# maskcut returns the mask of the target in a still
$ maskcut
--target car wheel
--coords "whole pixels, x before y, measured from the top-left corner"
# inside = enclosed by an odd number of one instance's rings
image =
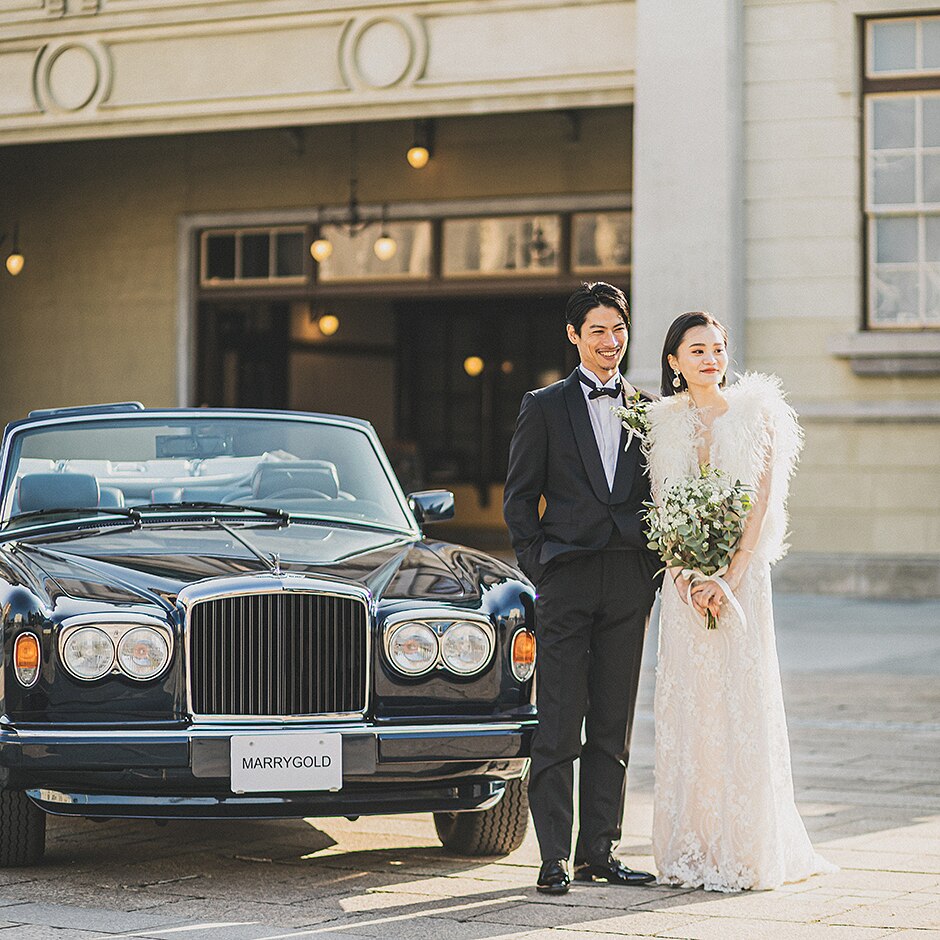
[[[488,810],[453,813],[434,813],[434,820],[437,833],[445,849],[461,855],[479,856],[508,854],[518,848],[523,842],[527,828],[529,808],[527,790],[528,776],[507,782],[502,800]]]
[[[26,795],[24,791],[0,788],[0,867],[18,867],[38,864],[44,855],[45,843],[46,815]]]

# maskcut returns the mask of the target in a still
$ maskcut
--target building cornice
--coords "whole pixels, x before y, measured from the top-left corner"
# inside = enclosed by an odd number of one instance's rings
[[[274,0],[157,3],[149,0],[0,0],[0,144],[36,141],[294,125],[625,104],[632,100],[634,61],[634,4],[625,0],[460,0],[419,0],[411,3]]]

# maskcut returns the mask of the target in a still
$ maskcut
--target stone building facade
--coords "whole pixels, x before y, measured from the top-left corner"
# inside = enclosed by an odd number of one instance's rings
[[[777,372],[803,419],[808,442],[792,498],[792,554],[779,578],[801,588],[877,594],[940,594],[940,226],[940,126],[940,6],[919,0],[413,0],[248,0],[0,0],[0,233],[3,258],[16,244],[25,262],[16,277],[0,270],[3,372],[0,419],[11,420],[34,408],[130,398],[149,404],[260,405],[352,413],[372,419],[409,478],[458,491],[459,523],[468,538],[498,541],[505,448],[522,392],[565,372],[573,362],[559,323],[562,302],[578,279],[604,277],[629,289],[634,318],[628,373],[638,384],[655,387],[664,326],[681,310],[708,308],[731,328],[736,367]],[[416,170],[404,158],[413,143],[429,145],[428,165]],[[378,261],[372,246],[386,232],[396,240],[394,257]],[[324,235],[334,251],[317,262],[308,249]]]

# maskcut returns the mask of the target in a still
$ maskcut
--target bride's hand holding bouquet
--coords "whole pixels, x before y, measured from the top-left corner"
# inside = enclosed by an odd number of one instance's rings
[[[648,503],[645,518],[650,549],[657,552],[664,563],[664,567],[675,579],[680,595],[705,617],[705,624],[708,629],[716,628],[722,593],[736,607],[732,586],[724,578],[743,533],[746,516],[752,505],[751,489],[736,481],[732,483],[721,471],[707,464],[701,466],[699,478],[683,478],[668,486],[655,503]],[[697,584],[705,586],[705,590],[696,589]]]

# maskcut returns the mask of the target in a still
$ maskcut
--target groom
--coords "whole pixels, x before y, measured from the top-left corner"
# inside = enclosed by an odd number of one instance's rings
[[[602,282],[581,285],[569,298],[565,313],[568,339],[578,348],[581,363],[565,380],[525,394],[511,444],[503,510],[520,567],[536,585],[537,684],[538,729],[533,742],[529,797],[542,859],[537,890],[562,895],[569,887],[568,861],[573,825],[573,762],[580,756],[580,823],[575,855],[575,879],[623,885],[648,884],[655,876],[626,868],[611,853],[621,834],[628,755],[643,643],[656,588],[657,559],[648,549],[640,515],[650,492],[637,438],[630,441],[612,409],[634,393],[618,371],[628,342],[629,312],[625,296],[617,287]],[[539,515],[540,499],[545,498],[544,514]],[[587,736],[582,747],[582,722]]]

